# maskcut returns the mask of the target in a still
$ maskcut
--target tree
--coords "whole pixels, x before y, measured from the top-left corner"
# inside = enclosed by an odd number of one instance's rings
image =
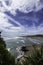
[[[3,39],[2,37],[1,39],[1,31],[0,34],[0,65],[15,65],[15,61],[14,57],[10,54],[6,48],[6,45],[4,40]]]

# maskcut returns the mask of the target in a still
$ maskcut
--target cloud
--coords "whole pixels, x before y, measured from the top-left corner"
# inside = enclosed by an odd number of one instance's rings
[[[21,12],[28,13],[32,11],[35,11],[36,12],[42,9],[43,7],[43,1],[41,0],[1,0],[3,6],[6,11],[9,11],[13,14],[15,14],[17,9],[19,9]],[[10,2],[9,3],[7,6],[6,2],[7,3],[6,1]]]
[[[4,27],[9,28],[9,27],[15,27],[15,25],[14,25],[16,23],[18,26],[22,27],[22,25],[20,23],[4,13],[3,12],[0,12],[0,28]],[[13,23],[14,23],[14,24]]]
[[[33,25],[30,27],[27,26],[25,30],[26,31],[28,32],[25,32],[27,36],[28,35],[32,35],[43,34],[43,23],[41,24],[40,24],[37,28],[33,22]]]
[[[22,28],[23,26],[20,23],[18,23],[18,21],[15,21],[15,20],[8,16],[4,13],[3,12],[0,12],[0,30],[2,30],[2,35],[6,39],[7,37],[9,38],[9,37],[14,37],[15,36],[21,35],[21,33],[18,32],[22,32],[23,30]],[[20,25],[17,27],[15,25],[11,24],[11,21],[9,21],[9,19],[12,20],[12,22],[15,22],[17,25]],[[9,23],[10,22],[10,23]]]
[[[20,25],[17,27],[12,24],[10,24],[8,18],[10,17],[7,17],[4,13],[0,12],[0,30],[4,31],[2,33],[3,38],[4,37],[11,37],[20,35],[19,31],[20,32],[24,31],[23,30],[21,25],[17,22],[14,21],[16,20],[10,19],[13,20],[16,24]]]
[[[16,0],[16,1],[12,0],[12,3],[13,3],[12,7],[15,7],[13,8],[14,10],[19,9],[21,12],[28,13],[32,11],[35,11],[35,12],[38,11],[43,8],[43,3],[40,0]],[[14,8],[15,8],[15,9]]]
[[[7,19],[5,14],[0,12],[0,29],[4,29],[4,27],[7,27],[12,26],[12,25],[8,23],[8,19]]]
[[[18,28],[20,27],[16,28],[16,26],[14,30],[13,26],[9,32],[9,30],[5,30],[2,35],[3,35],[4,39],[7,39],[5,40],[9,39],[16,38],[14,37],[21,36],[32,35],[43,34],[43,26],[41,26],[42,24],[36,28],[35,25],[34,23],[32,27],[25,26],[24,28]]]
[[[6,4],[5,0],[0,0],[2,5],[2,8],[0,5],[0,29],[4,30],[3,31],[2,36],[6,38],[9,37],[7,38],[11,37],[25,35],[32,35],[39,34],[43,34],[43,30],[42,32],[43,28],[43,24],[40,24],[37,28],[34,23],[35,22],[33,22],[31,27],[27,26],[25,23],[24,21],[24,23],[25,25],[20,24],[22,23],[20,20],[20,23],[17,19],[16,21],[14,17],[14,19],[10,16],[9,16],[3,12],[7,12],[5,11],[9,12],[15,16],[17,15],[17,11],[16,13],[17,8],[20,12],[26,13],[30,13],[31,11],[36,12],[42,9],[43,7],[43,5],[42,0],[10,0],[12,1],[9,0],[9,2],[12,2],[11,5],[6,5]],[[31,18],[31,16],[28,20],[31,19],[31,20],[36,22],[36,23],[40,20],[36,17],[32,18],[34,17]],[[24,19],[22,16],[22,20],[23,19],[27,20],[27,18],[29,18],[24,16]],[[15,23],[19,26],[17,27],[13,24],[11,23]],[[19,13],[18,12],[18,14],[19,14]],[[19,17],[20,19],[20,16]],[[12,21],[9,21],[10,20]],[[38,21],[37,22],[37,20],[38,20]]]

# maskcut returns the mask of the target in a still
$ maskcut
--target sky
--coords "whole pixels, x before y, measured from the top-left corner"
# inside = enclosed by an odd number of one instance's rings
[[[43,34],[43,0],[0,0],[0,31],[2,31],[2,35],[5,39],[10,38],[12,38],[16,36],[30,35]]]

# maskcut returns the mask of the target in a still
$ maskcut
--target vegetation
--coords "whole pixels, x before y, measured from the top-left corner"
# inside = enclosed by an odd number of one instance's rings
[[[38,47],[35,45],[32,46],[34,50],[34,52],[32,49],[32,53],[28,54],[28,56],[25,56],[25,55],[19,59],[15,61],[14,57],[10,54],[6,48],[6,45],[4,39],[3,41],[3,37],[2,39],[0,34],[0,65],[43,65],[43,45],[41,45]]]
[[[3,40],[3,38],[1,38],[1,34],[0,34],[0,65],[15,65],[15,60],[14,60],[14,57],[9,53],[8,50],[6,49],[6,44],[5,44],[5,41]],[[1,33],[1,32],[0,32]]]
[[[40,46],[40,48],[36,48],[35,45],[33,46],[34,50],[32,53],[32,55],[31,53],[28,57],[24,56],[21,58],[20,59],[17,63],[17,65],[43,65],[43,45]]]

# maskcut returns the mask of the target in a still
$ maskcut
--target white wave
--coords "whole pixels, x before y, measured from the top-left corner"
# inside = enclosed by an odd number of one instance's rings
[[[21,46],[17,48],[16,47],[16,51],[18,54],[17,59],[20,59],[23,55],[24,57],[24,53],[21,49],[22,46]]]
[[[10,51],[10,48],[7,48],[8,51]]]

